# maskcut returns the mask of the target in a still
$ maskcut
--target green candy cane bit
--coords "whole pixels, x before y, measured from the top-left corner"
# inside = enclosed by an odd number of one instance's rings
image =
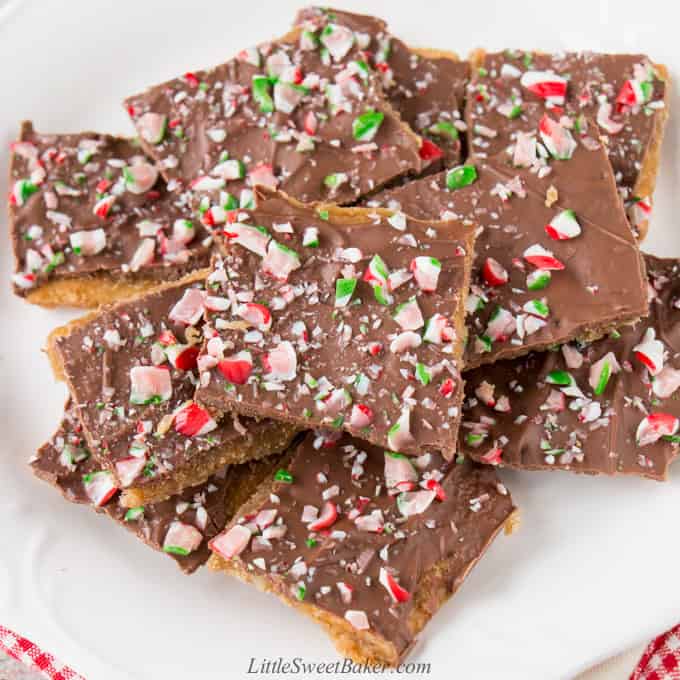
[[[476,167],[472,165],[460,165],[448,171],[446,177],[446,184],[448,189],[453,190],[459,189],[470,185],[476,181],[477,177]]]
[[[357,285],[357,279],[351,278],[350,279],[343,278],[336,280],[335,307],[344,307],[348,305]]]
[[[272,113],[274,110],[274,104],[270,93],[271,83],[269,79],[265,76],[259,75],[255,75],[252,79],[252,91],[254,100],[258,105],[262,113]]]
[[[547,375],[546,380],[549,384],[553,384],[561,386],[568,386],[573,383],[573,379],[570,373],[561,370],[557,370],[551,372]]]
[[[474,447],[478,446],[485,440],[486,436],[485,434],[473,433],[468,433],[466,436],[466,443],[470,446]]]
[[[64,263],[65,259],[64,253],[61,251],[55,253],[49,263],[45,267],[45,271],[48,273],[52,272],[55,268]]]
[[[312,548],[316,546],[318,542],[317,541],[316,539],[312,538],[307,538],[305,542],[307,546],[307,547]]]
[[[527,277],[527,288],[532,291],[541,290],[548,286],[551,280],[551,271],[538,269],[530,273]]]
[[[139,520],[143,516],[144,512],[144,507],[142,506],[132,508],[128,509],[124,516],[124,520],[127,522]]]
[[[490,337],[486,335],[477,336],[477,340],[482,351],[486,352],[490,352],[492,349],[492,341]]]
[[[225,193],[224,202],[222,206],[224,210],[230,211],[238,209],[239,204],[235,196],[226,192]]]
[[[318,214],[321,219],[325,221],[329,221],[329,211],[326,209],[320,209],[319,211],[318,209]]]
[[[510,119],[514,119],[518,118],[521,114],[522,113],[522,109],[521,105],[517,104],[515,104],[510,110],[507,117]]]
[[[294,479],[292,474],[288,470],[284,469],[279,469],[275,474],[275,481],[286,483],[293,483]]]
[[[432,135],[442,137],[449,137],[453,142],[459,138],[459,133],[453,124],[447,121],[439,121],[428,128],[428,132]]]
[[[421,363],[417,363],[415,373],[417,378],[424,386],[428,385],[431,381],[431,376],[426,366]]]
[[[306,593],[306,587],[304,584],[300,584],[297,586],[296,593],[296,597],[299,601],[303,601],[305,599]]]
[[[163,551],[167,553],[176,555],[181,556],[185,556],[189,555],[189,551],[183,547],[169,545],[163,547]]]
[[[542,300],[532,300],[525,304],[525,310],[531,314],[538,316],[542,318],[547,318],[549,315],[549,305]]]
[[[374,285],[373,288],[374,295],[377,302],[382,305],[387,306],[391,303],[391,300],[385,293],[384,287],[380,285]]]
[[[327,175],[324,179],[324,184],[327,188],[334,189],[340,186],[345,183],[348,179],[348,175],[345,173],[340,172]]]
[[[605,390],[611,375],[611,367],[609,362],[606,360],[602,367],[598,381],[594,391],[595,395],[601,395]]]
[[[372,141],[377,133],[384,119],[384,113],[369,109],[354,120],[352,126],[353,136],[357,141],[368,142]]]

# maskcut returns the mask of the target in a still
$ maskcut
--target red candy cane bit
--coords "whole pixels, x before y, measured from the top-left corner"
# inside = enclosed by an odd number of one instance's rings
[[[437,500],[444,501],[448,498],[443,488],[440,483],[433,479],[429,479],[426,483],[426,488],[429,490],[435,491]]]
[[[193,87],[198,87],[199,83],[199,81],[195,74],[192,72],[187,72],[184,77],[188,84]]]
[[[419,151],[420,158],[427,161],[439,159],[443,157],[443,150],[427,138],[422,138],[422,142]]]

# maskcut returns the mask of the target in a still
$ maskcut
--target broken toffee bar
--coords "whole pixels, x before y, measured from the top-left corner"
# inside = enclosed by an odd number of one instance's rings
[[[211,409],[289,422],[301,429],[321,427],[348,431],[371,442],[412,455],[435,449],[450,458],[455,451],[462,385],[458,366],[464,339],[463,324],[474,228],[455,222],[421,222],[398,212],[303,205],[278,194],[262,190],[255,210],[238,212],[237,221],[225,226],[220,242],[222,254],[216,257],[206,284],[211,296],[222,301],[207,317],[211,330],[199,361],[201,377],[195,399]]]
[[[465,353],[465,367],[470,368],[539,350],[577,338],[596,338],[619,324],[648,314],[643,261],[625,216],[605,149],[589,135],[597,132],[584,118],[564,119],[561,124],[545,115],[536,131],[518,132],[510,150],[488,159],[481,159],[376,195],[375,203],[424,219],[453,218],[472,221],[479,225],[470,294],[467,300],[468,342]]]
[[[473,78],[469,85],[466,109],[468,144],[471,156],[489,157],[504,150],[513,142],[517,132],[537,125],[546,111],[558,118],[564,110],[573,115],[584,114],[596,121],[598,130],[592,135],[603,139],[632,225],[641,240],[646,235],[660,157],[661,144],[668,113],[669,79],[666,67],[652,63],[648,56],[637,54],[604,54],[588,52],[564,52],[551,54],[513,50],[494,54],[479,50],[471,56]]]
[[[276,462],[273,458],[222,468],[201,484],[190,486],[165,500],[131,508],[123,507],[111,472],[102,468],[91,454],[82,433],[82,427],[72,406],[67,405],[61,424],[51,439],[42,446],[31,461],[32,470],[36,476],[55,486],[69,502],[89,504],[93,509],[106,514],[112,519],[129,530],[151,547],[170,555],[185,573],[190,574],[206,562],[210,554],[207,543],[220,532],[238,508],[273,471],[272,467]]]
[[[58,135],[37,133],[28,121],[22,125],[20,139],[12,145],[11,186],[9,205],[10,229],[15,258],[14,291],[40,305],[92,307],[124,298],[208,265],[212,240],[211,236],[178,197],[169,195],[157,170],[133,140],[90,132]]]
[[[272,593],[324,626],[340,653],[360,663],[396,665],[407,655],[420,631],[441,606],[459,587],[502,527],[512,530],[514,508],[511,497],[489,466],[478,466],[470,462],[448,463],[438,454],[427,454],[414,458],[389,452],[344,435],[331,447],[325,446],[326,439],[310,433],[289,457],[290,462],[256,493],[227,530],[212,540],[210,547],[215,554],[208,563],[211,569],[227,572]]]
[[[184,487],[202,482],[225,465],[263,457],[285,449],[295,432],[293,427],[264,420],[256,421],[229,416],[218,422],[193,400],[197,376],[197,358],[203,337],[201,327],[205,310],[216,302],[204,289],[205,272],[199,272],[180,282],[168,284],[142,296],[103,309],[53,331],[48,348],[55,374],[67,383],[89,449],[102,467],[112,473],[115,484],[123,489],[122,501],[125,506],[135,506],[162,499],[181,491]]]
[[[423,170],[431,161],[426,144],[404,123],[383,94],[378,75],[363,59],[363,49],[369,45],[371,37],[330,21],[321,21],[315,30],[297,28],[283,38],[241,51],[233,60],[209,70],[190,73],[128,98],[125,104],[147,153],[157,161],[173,192],[186,192],[192,202],[198,206],[207,225],[221,224],[232,209],[252,207],[252,190],[257,184],[280,189],[302,201],[326,200],[346,204],[398,177]]]
[[[470,71],[469,62],[461,61],[454,53],[431,49],[410,48],[388,32],[386,23],[375,17],[351,13],[330,8],[310,7],[299,12],[296,23],[302,30],[314,33],[328,22],[347,27],[362,38],[364,59],[379,72],[382,86],[392,105],[400,114],[402,119],[415,131],[432,142],[428,149],[434,160],[440,155],[446,165],[457,164],[462,158],[462,138],[464,134],[463,108]]]
[[[513,361],[501,362],[466,373],[466,405],[460,435],[460,451],[478,461],[520,469],[558,469],[595,474],[631,474],[662,480],[666,478],[668,468],[679,452],[680,405],[677,398],[680,378],[680,266],[677,259],[660,259],[646,254],[651,312],[649,318],[620,327],[604,338],[590,343],[569,343],[546,353],[536,353]]]

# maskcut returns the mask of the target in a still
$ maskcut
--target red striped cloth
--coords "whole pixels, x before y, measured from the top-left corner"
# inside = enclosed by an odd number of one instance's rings
[[[38,671],[51,680],[87,680],[69,667],[63,664],[50,654],[42,650],[29,640],[0,625],[0,650],[32,669]]]
[[[630,680],[680,680],[680,624],[653,640],[647,647],[630,677]],[[31,668],[39,671],[49,680],[86,680],[85,678],[41,649],[29,640],[0,625],[0,650]]]
[[[658,637],[649,644],[642,656],[635,670],[630,676],[630,680],[680,680],[680,624]]]

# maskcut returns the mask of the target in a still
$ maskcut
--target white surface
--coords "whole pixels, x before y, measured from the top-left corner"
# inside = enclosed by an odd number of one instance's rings
[[[199,678],[205,680],[245,677],[250,656],[335,659],[334,649],[318,628],[272,599],[232,580],[203,571],[192,578],[182,577],[173,564],[88,510],[64,503],[50,487],[33,479],[24,462],[57,425],[66,391],[53,380],[41,348],[50,329],[73,315],[26,306],[7,292],[11,254],[6,239],[1,260],[0,417],[0,621],[43,645],[92,680]],[[432,678],[547,680],[570,677],[586,667],[674,624],[680,617],[679,464],[667,485],[634,479],[589,479],[562,474],[503,474],[522,511],[522,530],[515,536],[498,540],[455,598],[433,620],[411,660],[432,662]],[[285,32],[301,0],[245,2],[102,0],[9,1],[0,10],[0,167],[6,167],[8,148],[21,118],[32,118],[40,131],[79,131],[87,128],[128,134],[132,130],[120,105],[123,97],[171,76],[225,60],[241,48]],[[498,1],[405,3],[393,2],[342,2],[345,7],[385,16],[394,32],[412,44],[453,49],[464,55],[471,47],[581,48],[646,52],[680,74],[676,23],[661,2],[571,2],[552,9],[545,3],[523,8],[521,2]],[[679,209],[678,118],[673,110],[665,145],[653,224],[646,247],[658,254],[680,256]],[[0,196],[8,195],[3,170]]]

